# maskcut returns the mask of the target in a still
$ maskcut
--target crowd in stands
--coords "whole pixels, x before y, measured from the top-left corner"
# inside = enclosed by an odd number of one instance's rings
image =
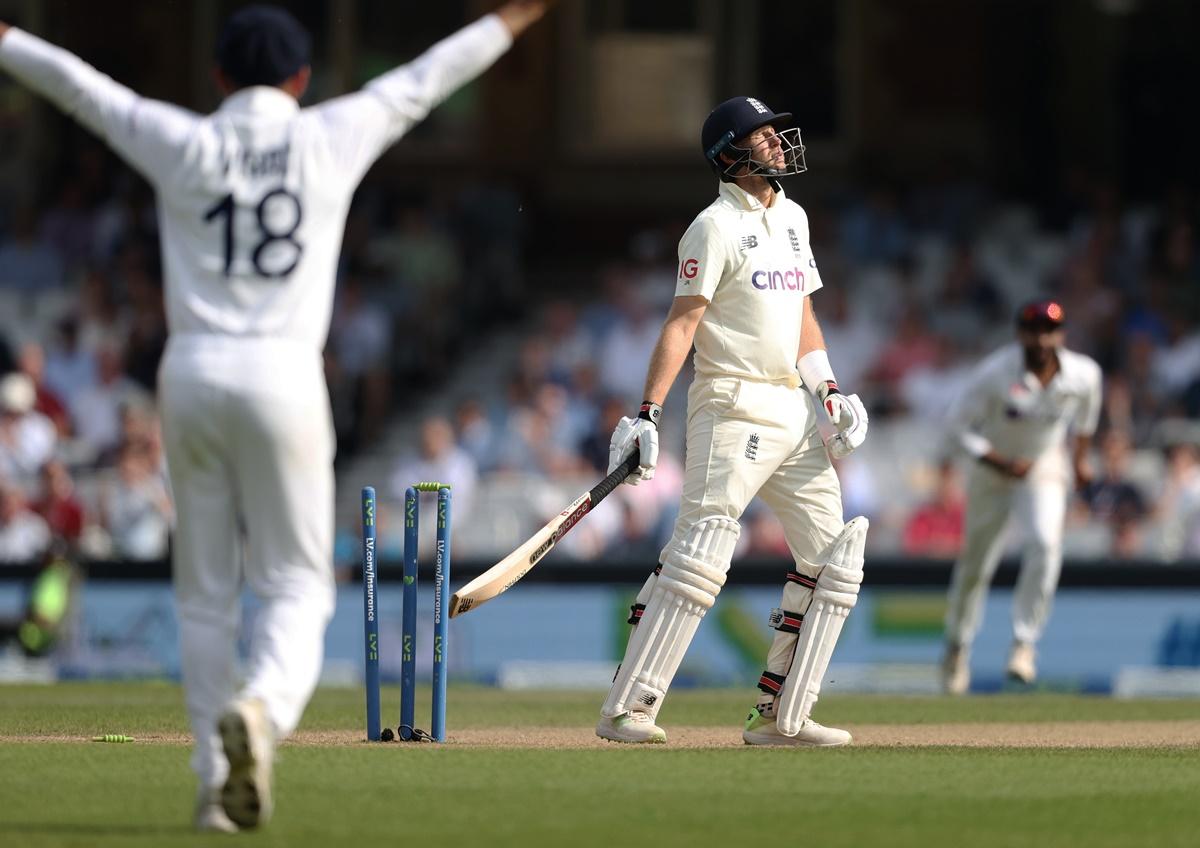
[[[1065,543],[1066,556],[1174,560],[1200,558],[1200,429],[1190,425],[1200,411],[1200,259],[1194,239],[1195,198],[1179,189],[1159,203],[1128,204],[1105,182],[1082,180],[1050,212],[997,201],[974,184],[947,184],[904,193],[881,188],[808,204],[814,248],[826,287],[814,299],[840,383],[861,395],[870,409],[873,433],[861,451],[839,464],[847,515],[866,514],[873,519],[871,543],[877,552],[952,559],[960,545],[965,514],[964,465],[944,431],[945,415],[975,364],[992,349],[1013,342],[1015,306],[1032,296],[1052,295],[1063,302],[1069,322],[1068,346],[1097,358],[1106,373],[1102,422],[1094,443],[1096,479],[1073,497]],[[594,300],[551,298],[535,316],[503,384],[461,401],[453,419],[426,422],[442,434],[416,461],[426,474],[469,478],[475,490],[514,474],[582,482],[606,470],[608,437],[617,418],[636,410],[652,345],[674,292],[677,232],[641,233],[629,255],[597,271]],[[669,536],[681,474],[685,368],[667,405],[658,474],[653,483],[619,489],[611,520],[589,517],[591,540],[581,554],[652,557]],[[756,502],[746,513],[737,557],[788,555],[778,523]],[[407,464],[397,480],[415,479]],[[481,557],[506,551],[471,549]],[[495,511],[494,501],[473,508]]]
[[[1196,199],[1181,189],[1154,203],[1129,203],[1103,181],[1079,179],[1057,204],[1038,209],[994,199],[977,183],[947,181],[904,192],[884,185],[827,198],[806,198],[800,182],[793,189],[809,213],[813,245],[825,286],[814,300],[840,382],[868,403],[873,429],[864,450],[839,465],[848,513],[871,516],[876,551],[952,558],[963,533],[963,467],[940,432],[946,411],[978,358],[1011,339],[1013,307],[1033,294],[1052,293],[1066,306],[1070,346],[1097,358],[1106,374],[1104,412],[1096,444],[1098,479],[1075,499],[1068,521],[1067,555],[1176,559],[1200,557],[1200,435],[1186,423],[1200,412],[1200,259],[1195,238]],[[608,439],[616,419],[637,409],[649,355],[674,291],[676,230],[649,230],[633,238],[629,254],[595,270],[589,297],[534,292],[522,259],[523,227],[516,195],[502,187],[463,188],[437,203],[366,190],[349,219],[326,362],[342,464],[375,439],[395,416],[425,416],[417,399],[491,327],[520,322],[524,334],[504,379],[456,400],[453,415],[427,417],[410,452],[393,459],[393,495],[414,479],[440,479],[454,484],[457,510],[486,511],[485,495],[509,479],[591,481],[608,466]],[[0,231],[0,561],[36,560],[56,538],[83,556],[157,560],[168,551],[172,513],[154,397],[156,369],[166,338],[153,202],[147,187],[123,176],[100,178],[104,169],[87,154],[50,206],[9,210]],[[564,556],[652,556],[669,536],[681,475],[685,369],[667,405],[658,474],[649,484],[624,488],[564,546]],[[756,504],[746,513],[739,556],[786,556],[786,544],[775,520]]]

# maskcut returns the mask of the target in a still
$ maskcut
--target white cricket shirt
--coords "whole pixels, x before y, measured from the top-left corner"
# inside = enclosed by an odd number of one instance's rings
[[[451,93],[491,65],[511,44],[511,35],[497,16],[489,15],[435,45],[416,60],[376,78],[362,90],[306,109],[277,87],[249,87],[232,94],[212,115],[200,116],[171,105],[141,97],[69,53],[20,30],[11,29],[0,42],[0,66],[102,138],[156,187],[164,266],[166,310],[171,335],[268,338],[298,342],[318,351],[323,348],[330,324],[336,269],[351,196],[371,163]]]
[[[734,183],[720,182],[718,198],[697,216],[680,241],[676,296],[704,296],[709,302],[694,335],[696,373],[704,377],[734,376],[763,381],[799,384],[796,366],[803,312],[803,299],[823,286],[809,242],[808,218],[803,209],[779,191],[769,209]]]
[[[1061,454],[1068,432],[1088,437],[1095,432],[1100,414],[1103,375],[1098,364],[1087,356],[1064,349],[1058,351],[1059,371],[1045,387],[1026,369],[1022,348],[1016,343],[1000,348],[984,359],[976,368],[949,415],[952,431],[966,450],[976,458],[993,449],[1003,457],[1031,460],[1036,466],[1054,454]]]

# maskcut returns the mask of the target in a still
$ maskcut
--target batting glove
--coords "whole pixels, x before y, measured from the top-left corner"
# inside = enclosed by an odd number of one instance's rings
[[[840,392],[835,382],[827,381],[820,386],[817,393],[831,423],[837,428],[837,432],[827,443],[831,456],[836,459],[844,458],[862,444],[867,435],[869,419],[865,408],[858,395],[845,395]]]
[[[631,486],[653,479],[658,455],[658,436],[657,423],[662,411],[660,405],[645,401],[636,419],[625,417],[621,418],[616,427],[610,440],[609,459],[609,473],[613,472],[619,465],[635,451],[640,451],[640,466],[624,481]]]

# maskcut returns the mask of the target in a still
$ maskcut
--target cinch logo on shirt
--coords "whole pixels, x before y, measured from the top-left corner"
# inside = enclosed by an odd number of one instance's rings
[[[770,270],[761,270],[753,272],[751,276],[751,282],[754,287],[760,290],[777,290],[804,291],[805,275],[803,271],[797,267],[786,271]]]

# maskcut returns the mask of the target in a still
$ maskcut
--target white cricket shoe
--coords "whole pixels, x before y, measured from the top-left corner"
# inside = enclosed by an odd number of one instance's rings
[[[1036,680],[1037,674],[1035,659],[1035,650],[1032,644],[1021,642],[1014,642],[1010,652],[1006,668],[1006,673],[1008,677],[1024,684],[1031,684]]]
[[[612,718],[602,716],[596,727],[596,735],[607,740],[625,743],[661,744],[667,741],[666,731],[657,726],[647,713],[639,711],[630,711]]]
[[[275,740],[272,725],[266,713],[265,704],[259,699],[249,699],[233,703],[218,720],[218,728],[230,769],[228,777],[221,791],[221,804],[229,819],[241,828],[254,828],[269,821],[272,811],[271,780]]]
[[[946,694],[955,695],[965,695],[969,689],[971,676],[970,672],[969,651],[966,646],[947,644],[941,667],[943,689]]]
[[[811,719],[806,719],[795,736],[784,735],[778,728],[773,706],[761,704],[752,709],[748,717],[742,734],[744,743],[750,745],[769,746],[834,747],[849,745],[852,741],[852,734],[842,729],[826,727]]]
[[[194,820],[194,828],[197,832],[206,833],[235,833],[240,829],[226,814],[221,804],[220,796],[221,790],[217,787],[202,787],[198,790]]]

